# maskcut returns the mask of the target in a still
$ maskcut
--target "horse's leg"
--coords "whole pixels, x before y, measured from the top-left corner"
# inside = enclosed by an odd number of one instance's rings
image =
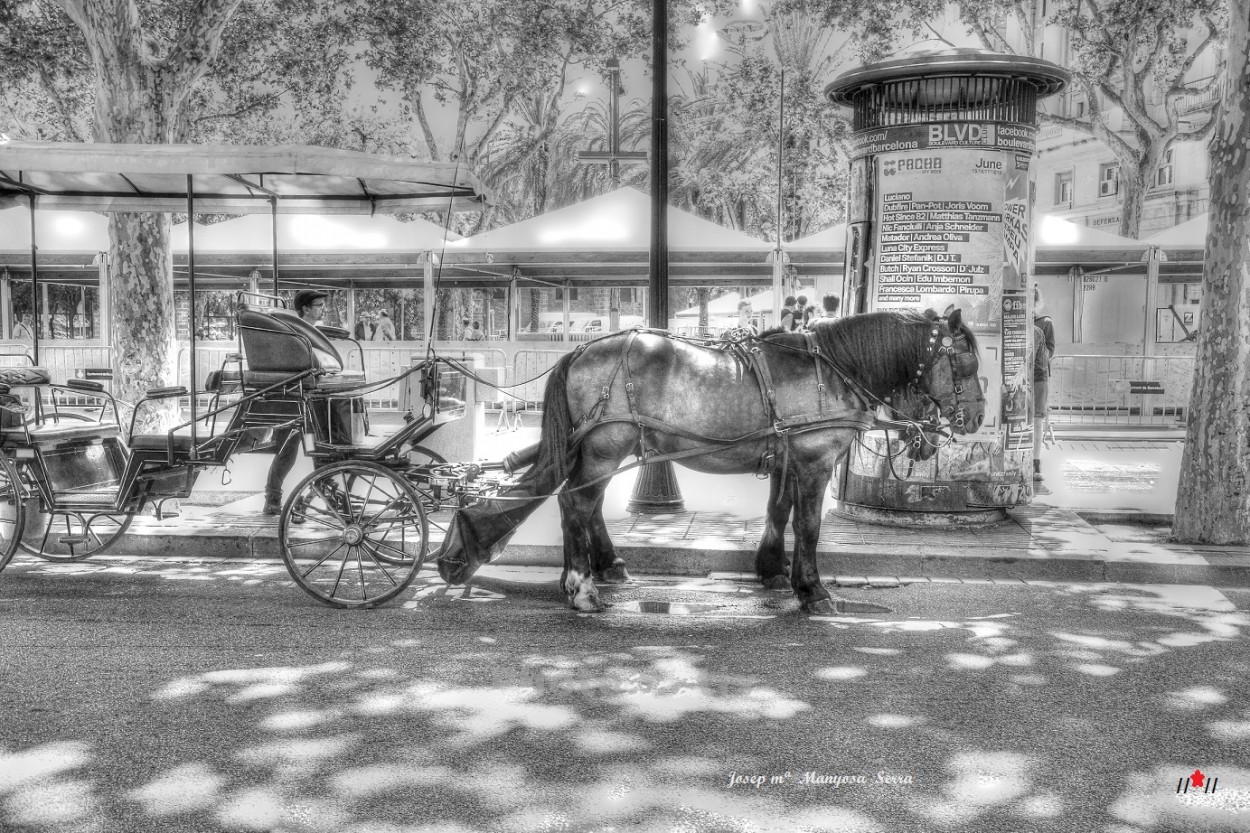
[[[560,583],[572,608],[586,612],[601,612],[604,608],[595,585],[592,566],[602,562],[612,565],[598,548],[608,537],[601,510],[608,481],[594,482],[611,474],[636,440],[636,435],[630,436],[631,429],[614,426],[594,432],[584,440],[574,468],[558,498],[561,514],[564,542],[564,568]]]
[[[793,524],[795,543],[794,561],[790,576],[791,585],[803,611],[820,615],[836,615],[836,609],[828,589],[821,584],[817,563],[817,547],[823,513],[824,494],[831,476],[830,466],[819,463],[801,466],[793,463],[790,481],[795,509]]]
[[[790,560],[784,544],[784,532],[792,507],[792,498],[783,481],[783,473],[775,469],[770,476],[770,488],[764,532],[756,552],[756,574],[767,589],[785,589],[790,587]]]
[[[631,581],[625,561],[617,556],[606,526],[602,512],[607,484],[605,482],[591,515],[590,546],[591,565],[594,577],[597,581],[605,583],[623,583]]]

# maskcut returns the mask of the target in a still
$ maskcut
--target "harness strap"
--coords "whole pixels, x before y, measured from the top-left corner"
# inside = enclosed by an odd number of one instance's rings
[[[817,385],[817,413],[823,414],[825,407],[826,388],[823,378],[823,364],[820,347],[815,334],[810,331],[804,331],[803,334],[806,340],[808,352],[812,357],[815,370]]]

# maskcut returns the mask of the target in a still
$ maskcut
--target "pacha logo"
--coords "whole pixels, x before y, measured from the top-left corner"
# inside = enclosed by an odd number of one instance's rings
[[[1188,793],[1192,790],[1196,791],[1200,790],[1207,794],[1215,794],[1219,778],[1210,776],[1196,768],[1193,773],[1178,780],[1176,791],[1179,794]]]
[[[884,161],[882,172],[883,176],[887,176],[902,172],[917,173],[929,173],[940,174],[942,170],[942,159],[938,157],[906,157],[899,159],[888,159]]]

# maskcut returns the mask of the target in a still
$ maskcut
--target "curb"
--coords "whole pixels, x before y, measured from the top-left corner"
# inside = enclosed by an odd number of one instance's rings
[[[1149,544],[1124,544],[1124,552],[1084,554],[1070,551],[1050,552],[1035,549],[1007,554],[990,546],[971,545],[962,551],[925,552],[912,541],[895,546],[893,554],[855,545],[822,546],[817,556],[819,570],[827,581],[834,577],[858,583],[897,582],[905,577],[942,581],[1056,581],[1202,585],[1250,587],[1250,553],[1242,549],[1209,550],[1169,549]],[[281,558],[276,528],[198,530],[180,533],[156,527],[132,529],[112,553],[153,557],[188,554],[192,540],[195,557],[237,560],[277,560]],[[703,576],[713,573],[754,574],[754,547],[746,545],[672,545],[636,544],[618,541],[615,549],[631,571],[640,574]],[[499,566],[562,567],[564,551],[560,545],[512,544],[492,563]]]

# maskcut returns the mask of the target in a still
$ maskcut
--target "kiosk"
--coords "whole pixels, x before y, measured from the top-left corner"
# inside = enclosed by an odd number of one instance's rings
[[[944,447],[924,462],[907,459],[903,440],[893,431],[868,431],[853,450],[837,484],[838,510],[850,516],[897,525],[979,525],[1005,519],[1006,509],[1031,499],[1033,430],[1031,384],[1031,163],[1034,156],[1037,100],[1062,90],[1069,78],[1065,70],[1044,60],[963,48],[924,49],[845,73],[824,90],[830,101],[854,109],[843,304],[848,314],[897,308],[933,309],[942,314],[958,307],[979,338],[987,416],[981,430]]]

